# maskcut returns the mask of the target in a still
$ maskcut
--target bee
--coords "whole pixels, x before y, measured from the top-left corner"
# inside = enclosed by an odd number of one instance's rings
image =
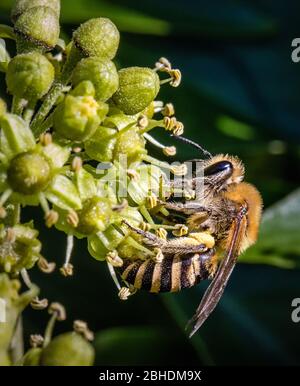
[[[198,185],[202,188],[196,192],[196,199],[184,202],[160,202],[170,213],[184,217],[190,233],[185,237],[179,237],[164,241],[152,233],[133,227],[127,223],[131,230],[142,236],[145,244],[159,250],[163,256],[160,262],[152,259],[129,261],[125,262],[120,271],[123,280],[138,289],[144,289],[153,293],[164,292],[173,292],[196,285],[201,281],[208,278],[212,279],[193,317],[189,323],[191,327],[190,337],[198,330],[213,311],[220,300],[237,260],[238,256],[250,246],[256,242],[260,223],[263,203],[261,196],[257,189],[252,185],[243,181],[244,175],[244,164],[236,157],[221,154],[202,161],[203,175],[193,177],[190,183],[196,191]]]

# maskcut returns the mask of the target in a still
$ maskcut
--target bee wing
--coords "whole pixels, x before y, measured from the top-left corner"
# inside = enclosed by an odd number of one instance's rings
[[[240,243],[245,230],[247,209],[243,206],[237,216],[233,224],[234,229],[233,230],[232,237],[229,248],[217,271],[216,275],[207,289],[199,305],[194,316],[188,324],[192,324],[192,328],[189,337],[192,337],[205,321],[215,308],[219,301],[223,293],[236,262],[238,256]]]

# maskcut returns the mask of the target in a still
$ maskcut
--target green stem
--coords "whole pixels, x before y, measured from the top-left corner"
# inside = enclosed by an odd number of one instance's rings
[[[47,325],[45,330],[44,337],[43,347],[45,347],[50,343],[52,336],[56,320],[57,316],[58,315],[54,312],[51,317]]]
[[[140,208],[139,207],[141,213],[148,223],[153,224],[154,224],[154,222],[149,212],[145,206],[146,205],[141,205]]]
[[[41,130],[40,131],[40,127],[44,120],[51,110],[62,92],[65,85],[61,82],[57,81],[52,87],[40,108],[36,114],[31,124],[31,128],[33,132],[35,135],[39,135]]]
[[[29,102],[23,114],[24,121],[25,120],[29,124],[33,116],[36,103],[35,101],[30,101],[32,102]]]
[[[164,124],[163,120],[158,121],[156,120],[150,120],[148,126],[145,128],[140,130],[139,132],[140,134],[144,134],[150,131],[154,128],[159,127],[165,128],[165,124]]]
[[[22,115],[23,109],[24,109],[25,101],[25,100],[16,96],[13,96],[12,105],[12,113],[18,115]]]
[[[34,133],[36,137],[37,137],[48,130],[50,128],[53,126],[53,120],[54,112],[52,112],[41,124]]]
[[[21,314],[18,318],[16,325],[15,331],[11,342],[10,353],[11,359],[13,364],[15,364],[19,362],[23,356],[24,354],[24,349],[23,328],[22,317]]]

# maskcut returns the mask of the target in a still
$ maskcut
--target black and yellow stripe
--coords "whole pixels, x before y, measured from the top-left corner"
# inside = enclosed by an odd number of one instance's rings
[[[199,283],[200,281],[208,278],[209,274],[207,267],[207,263],[211,260],[215,253],[214,249],[211,249],[206,252],[201,254],[192,254],[183,258],[184,257],[175,256],[165,257],[162,263],[156,263],[150,259],[144,261],[138,260],[133,262],[127,261],[119,270],[120,273],[123,280],[131,284],[138,289],[143,289],[153,293],[166,292],[176,292],[182,289],[191,287]]]

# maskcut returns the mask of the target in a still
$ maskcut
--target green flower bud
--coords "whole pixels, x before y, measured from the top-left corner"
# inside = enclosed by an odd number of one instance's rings
[[[82,54],[82,55],[87,57],[92,56],[100,57],[100,58],[108,60],[113,59],[117,51],[119,43],[120,38],[118,29],[112,22],[112,21],[106,18],[94,18],[96,19],[91,19],[81,25],[73,34],[73,41],[76,47]]]
[[[38,231],[33,228],[31,224],[27,224],[23,225],[19,224],[7,229],[2,224],[0,230],[0,271],[4,271],[8,273],[19,273],[23,268],[28,269],[32,268],[32,267],[41,256],[40,254],[42,243],[37,239]]]
[[[12,9],[11,16],[12,21],[15,23],[19,16],[29,9],[34,7],[43,6],[51,8],[57,15],[58,19],[59,18],[60,12],[60,0],[15,0],[15,2]]]
[[[69,94],[73,96],[90,96],[95,97],[95,88],[93,84],[90,80],[83,80],[83,81],[76,85],[76,87],[72,90],[71,90]]]
[[[57,43],[60,31],[59,23],[59,19],[56,12],[51,7],[39,6],[26,10],[16,21],[14,29],[17,36],[17,40],[18,52],[21,52],[35,50],[39,47],[43,50],[52,50]]]
[[[34,347],[34,348],[29,349],[25,354],[22,360],[22,365],[25,366],[39,366],[40,364],[40,360],[42,352],[42,348],[38,347]]]
[[[104,231],[107,227],[112,216],[111,205],[109,199],[100,197],[93,197],[85,202],[82,209],[79,213],[79,222],[78,226],[76,230],[81,233],[88,235],[100,231]]]
[[[55,75],[55,71],[53,66],[46,57],[39,53],[35,52],[25,54],[21,54],[14,57],[9,63],[6,75],[7,86],[10,93],[20,98],[36,101],[44,96],[49,90],[54,80]]]
[[[90,57],[81,60],[77,65],[73,72],[72,79],[74,86],[84,80],[90,80],[93,84],[95,88],[97,100],[105,101],[109,99],[116,92],[118,88],[118,74],[115,66],[113,62],[108,60],[106,61],[99,58],[94,57]]]
[[[119,216],[115,218],[114,223],[109,226],[104,232],[95,234],[88,237],[88,250],[91,256],[98,260],[104,260],[108,252],[113,250],[117,248],[124,239],[130,232],[129,228],[126,225],[122,224],[122,220],[126,220],[128,222],[133,226],[138,227],[143,220],[138,208],[128,207],[121,211]]]
[[[93,135],[100,123],[104,113],[105,115],[107,111],[107,105],[101,105],[101,107],[92,96],[79,96],[67,95],[63,102],[57,107],[54,113],[53,122],[54,128],[59,135],[67,139],[74,141],[84,141]]]
[[[93,159],[99,162],[109,162],[113,160],[114,148],[117,140],[115,135],[117,130],[111,128],[99,126],[92,137],[88,139],[85,143],[85,150],[88,156]]]
[[[127,157],[128,166],[132,162],[140,161],[142,155],[146,153],[145,146],[145,141],[143,137],[138,133],[134,127],[132,129],[126,130],[120,132],[117,137],[117,141],[115,146],[113,155],[114,159],[118,160],[121,154],[125,154]]]
[[[153,165],[144,165],[136,167],[135,170],[138,174],[138,181],[131,180],[128,185],[129,203],[133,205],[142,205],[146,203],[146,199],[149,195],[150,192],[152,192],[156,195],[158,195],[162,189],[161,180],[166,180],[166,176],[161,169]]]
[[[40,364],[43,366],[89,366],[93,365],[95,355],[93,346],[81,335],[75,332],[69,332],[60,335],[54,338],[43,350]]]
[[[7,172],[8,182],[12,189],[16,192],[21,193],[26,195],[30,195],[38,193],[45,189],[49,183],[52,176],[51,167],[48,161],[44,155],[33,151],[23,153],[19,154],[14,158],[11,161]]]
[[[160,88],[160,83],[159,78],[156,72],[149,68],[135,67],[130,67],[119,70],[119,88],[113,96],[113,100],[117,107],[122,110],[126,114],[133,115],[143,110],[154,100],[158,93]]]

